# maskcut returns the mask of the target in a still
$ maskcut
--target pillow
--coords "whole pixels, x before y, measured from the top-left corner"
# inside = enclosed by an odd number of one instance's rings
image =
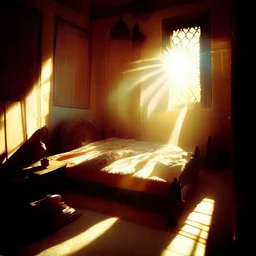
[[[174,178],[179,177],[184,169],[185,165],[186,165],[187,161],[183,159],[179,160],[177,160],[172,162],[168,164],[164,164],[160,162],[157,162],[152,172],[151,173],[151,178],[153,177],[157,177],[166,181],[167,182],[171,183],[172,182]]]

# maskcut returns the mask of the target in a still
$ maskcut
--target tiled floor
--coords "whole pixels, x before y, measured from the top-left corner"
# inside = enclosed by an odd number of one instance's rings
[[[45,255],[49,256],[62,255],[114,255],[125,255],[129,256],[138,255],[150,255],[154,256],[163,255],[230,255],[228,252],[232,239],[232,191],[231,176],[229,172],[225,171],[204,171],[201,175],[201,181],[192,201],[188,204],[181,217],[178,227],[172,228],[168,228],[164,225],[165,221],[162,217],[125,205],[119,204],[112,201],[108,201],[79,194],[71,191],[63,195],[65,202],[85,213],[72,223],[60,229],[54,234],[35,243],[22,248],[17,255]]]

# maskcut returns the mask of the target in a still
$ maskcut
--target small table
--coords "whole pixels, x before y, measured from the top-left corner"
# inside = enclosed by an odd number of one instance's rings
[[[49,160],[49,164],[46,168],[42,167],[40,162],[21,168],[13,170],[13,173],[10,168],[11,175],[5,177],[1,180],[0,187],[0,202],[3,208],[0,214],[1,219],[5,220],[11,220],[14,224],[14,220],[18,220],[28,211],[31,202],[45,198],[46,195],[51,194],[61,194],[64,190],[66,186],[66,176],[65,172],[66,164],[65,162]]]
[[[23,169],[25,171],[29,171],[30,175],[28,175],[28,183],[29,189],[31,196],[30,200],[37,200],[44,197],[48,194],[56,194],[56,193],[60,194],[64,190],[66,186],[66,182],[65,173],[66,163],[61,161],[49,160],[49,165],[46,167],[42,167],[40,161],[28,167]]]

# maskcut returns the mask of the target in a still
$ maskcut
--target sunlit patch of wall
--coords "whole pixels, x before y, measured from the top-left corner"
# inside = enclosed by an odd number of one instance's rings
[[[1,149],[0,147],[1,162],[3,162],[8,158],[38,129],[45,125],[46,125],[46,118],[49,113],[50,85],[51,76],[52,72],[52,62],[50,58],[43,64],[41,78],[39,77],[28,94],[24,98],[19,101],[6,101],[1,104],[1,133],[0,131],[1,139]]]
[[[43,63],[41,73],[41,78],[38,79],[38,83],[34,85],[32,89],[25,99],[26,112],[26,116],[27,136],[29,137],[38,129],[46,125],[46,119],[49,114],[50,94],[52,70],[52,59],[50,58]]]
[[[4,102],[1,102],[0,115],[1,121],[0,134],[1,138],[0,142],[0,159],[1,163],[4,163],[16,150],[24,142],[26,138],[24,118],[24,107],[22,101],[8,101]]]
[[[4,124],[5,126],[4,109],[4,102],[0,102],[0,162],[1,164],[4,160],[6,155],[5,136],[5,129]]]
[[[25,116],[26,123],[26,127],[27,137],[29,138],[37,129],[41,127],[41,118],[40,89],[40,85],[41,84],[36,84],[28,94],[24,100],[25,104],[25,110],[26,118]],[[38,83],[41,81],[39,79]]]
[[[10,157],[37,129],[41,127],[41,120],[40,95],[40,85],[38,84],[32,87],[32,89],[25,98],[18,101],[7,101],[3,103],[3,107],[1,110],[1,131],[0,133],[2,138],[1,141],[1,155],[4,156],[3,162]]]
[[[47,118],[49,114],[50,108],[50,92],[51,88],[52,70],[52,60],[50,57],[43,65],[41,75],[41,125],[43,126],[47,124]]]
[[[2,141],[0,150],[1,160],[3,162],[8,158],[38,129],[45,125],[46,125],[46,119],[49,113],[50,85],[51,76],[52,72],[52,62],[50,58],[49,60],[44,63],[42,68],[41,81],[39,77],[37,82],[33,85],[31,90],[25,97],[25,98],[15,102],[9,101],[2,103],[1,112],[1,143]]]
[[[25,141],[24,124],[22,102],[18,101],[19,102],[7,102],[6,105],[6,129],[8,130],[7,137],[7,143],[8,157],[12,155],[21,144]],[[21,131],[23,132],[18,132]]]

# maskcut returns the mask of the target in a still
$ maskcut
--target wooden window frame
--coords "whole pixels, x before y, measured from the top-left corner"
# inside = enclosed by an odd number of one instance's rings
[[[209,13],[191,17],[184,17],[165,19],[162,22],[162,46],[163,50],[167,48],[170,41],[170,36],[174,30],[180,29],[188,27],[200,26],[201,30],[200,45],[200,76],[201,94],[201,98],[200,107],[205,108],[212,108],[212,65],[211,42],[210,16]]]

